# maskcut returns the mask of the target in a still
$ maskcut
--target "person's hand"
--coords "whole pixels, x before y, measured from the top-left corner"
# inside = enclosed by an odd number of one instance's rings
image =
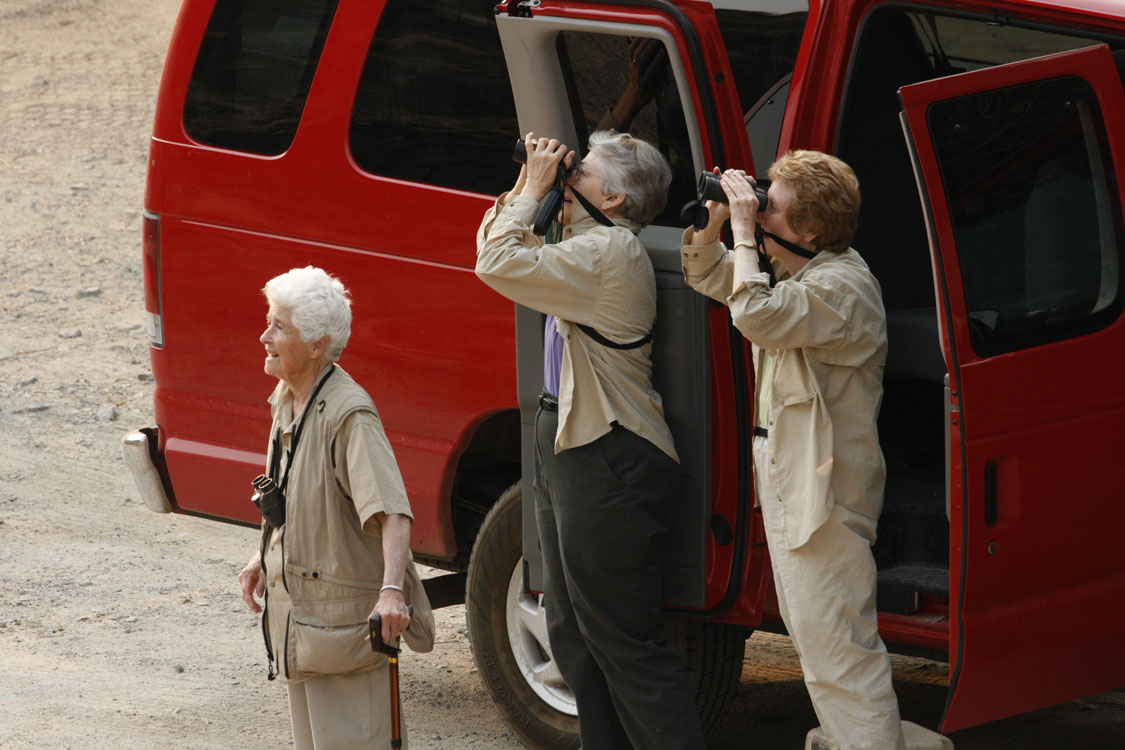
[[[732,233],[736,244],[743,240],[752,241],[754,237],[759,200],[754,190],[748,182],[748,177],[744,171],[731,169],[723,173],[720,179],[721,187],[728,198]]]
[[[729,205],[720,201],[708,200],[704,205],[708,212],[708,222],[705,228],[694,232],[692,236],[692,244],[701,245],[713,243],[719,239],[723,224],[730,218],[731,214]],[[714,167],[713,173],[721,176],[721,172],[718,167]]]
[[[640,110],[652,100],[663,84],[669,68],[667,52],[662,42],[658,39],[637,37],[631,40],[628,47],[629,65],[629,80],[625,89],[612,111],[614,119],[622,129],[628,129],[633,119]]]
[[[527,175],[527,168],[526,164],[522,164],[520,170],[516,183],[510,191],[510,195],[519,195],[526,183]]]
[[[399,636],[411,622],[410,612],[403,593],[389,588],[382,591],[378,602],[370,616],[381,615],[382,637],[385,642],[389,642],[394,638]]]
[[[261,555],[259,551],[250,561],[238,575],[242,599],[254,613],[259,614],[262,610],[257,600],[264,596],[265,580],[262,567]]]
[[[567,146],[556,139],[541,138],[536,140],[533,133],[528,133],[525,143],[527,153],[526,174],[526,182],[520,193],[540,202],[555,185],[559,164],[565,159],[573,159],[573,152],[568,151]]]

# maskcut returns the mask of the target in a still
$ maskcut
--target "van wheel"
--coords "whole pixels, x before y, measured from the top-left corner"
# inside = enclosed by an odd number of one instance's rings
[[[472,654],[485,689],[509,725],[530,749],[547,748],[565,750],[578,747],[578,722],[574,696],[559,673],[551,656],[541,595],[523,593],[522,552],[522,487],[518,482],[504,492],[486,516],[473,546],[467,578],[466,607]]]
[[[466,609],[473,656],[486,691],[522,742],[533,750],[566,750],[579,747],[577,712],[573,695],[553,662],[541,596],[523,592],[522,549],[522,491],[518,482],[502,494],[481,525],[470,559],[466,595]],[[728,698],[737,690],[748,629],[670,615],[665,618],[668,637],[686,665],[705,734],[717,728]]]

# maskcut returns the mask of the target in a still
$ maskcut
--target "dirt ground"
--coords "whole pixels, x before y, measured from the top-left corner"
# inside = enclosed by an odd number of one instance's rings
[[[265,679],[264,651],[257,622],[239,599],[235,576],[257,544],[255,531],[191,518],[155,515],[144,508],[120,456],[120,439],[127,430],[151,423],[152,382],[142,321],[140,238],[147,140],[164,52],[178,7],[178,0],[4,0],[0,5],[0,536],[0,748],[274,748],[291,746],[284,689]],[[485,696],[470,656],[462,606],[438,612],[438,642],[433,654],[403,657],[404,710],[414,749],[520,748]],[[805,731],[816,723],[787,638],[757,633],[748,642],[741,685],[715,748],[800,748]],[[1125,747],[1125,691],[1114,691],[955,734],[957,748],[1069,749]],[[932,727],[941,717],[948,671],[942,663],[895,656],[895,675],[904,717]]]

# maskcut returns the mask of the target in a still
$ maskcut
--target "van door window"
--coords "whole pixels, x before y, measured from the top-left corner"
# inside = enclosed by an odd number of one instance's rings
[[[1103,118],[1094,90],[1081,78],[1068,76],[963,97],[932,105],[928,117],[954,227],[974,351],[985,356],[1066,338],[1109,325],[1121,311],[1120,293],[1122,232],[1119,202]]]
[[[730,65],[744,116],[749,143],[757,172],[763,174],[776,157],[782,122],[793,72],[808,14],[808,3],[804,0],[773,0],[765,3],[766,9],[752,11],[725,9],[716,4],[715,13]]]
[[[680,95],[664,44],[659,39],[583,32],[565,31],[558,35],[557,48],[578,136],[581,142],[577,146],[583,152],[590,133],[602,129],[626,131],[657,146],[671,165],[673,178],[666,209],[651,223],[666,226],[681,225],[680,211],[684,204],[694,199],[697,179]]]
[[[349,143],[353,158],[364,171],[389,177],[495,195],[509,188],[519,170],[511,160],[513,144],[520,135],[506,66],[494,20],[494,3],[489,0],[451,2],[440,0],[389,0],[382,14],[363,71],[352,114]]]
[[[183,119],[187,135],[202,144],[264,155],[277,155],[290,148],[336,7],[336,0],[217,0],[196,60],[185,101]]]
[[[889,313],[900,310],[934,309],[933,282],[926,232],[911,161],[901,133],[899,87],[959,73],[1089,46],[1092,41],[1061,30],[990,24],[990,18],[947,16],[883,5],[868,15],[861,26],[849,69],[836,153],[855,169],[864,196],[854,244],[883,286],[884,303]],[[892,338],[891,352],[897,348]]]

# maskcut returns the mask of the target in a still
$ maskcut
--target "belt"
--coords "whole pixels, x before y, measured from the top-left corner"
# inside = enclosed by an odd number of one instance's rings
[[[759,426],[754,426],[753,431],[753,435],[756,437],[768,437],[769,432],[767,428]]]
[[[542,390],[539,394],[539,404],[542,409],[553,412],[557,412],[559,407],[558,401],[556,397]]]

